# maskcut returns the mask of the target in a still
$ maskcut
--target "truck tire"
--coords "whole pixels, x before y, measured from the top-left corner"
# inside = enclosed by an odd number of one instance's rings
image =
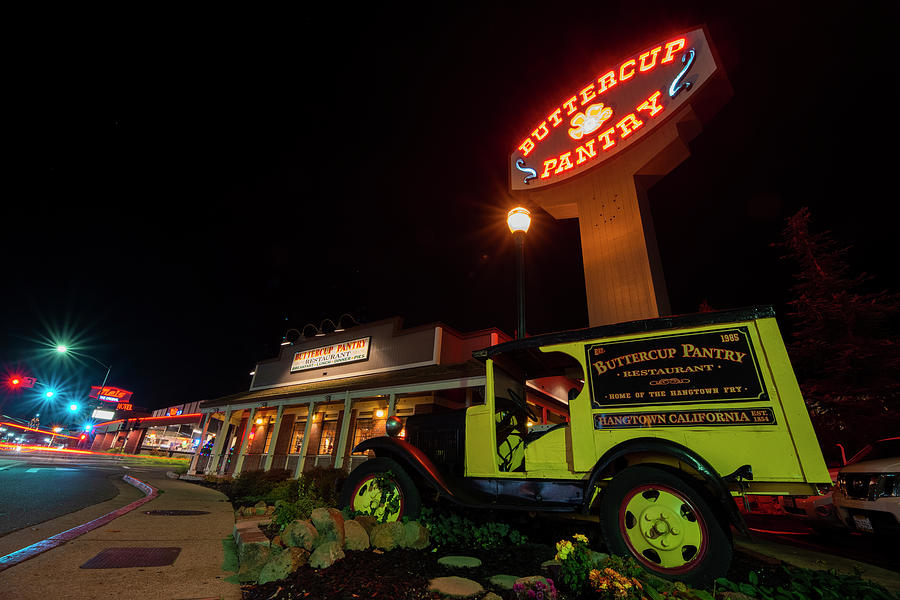
[[[418,517],[420,509],[420,495],[412,479],[396,461],[385,457],[377,457],[366,461],[354,469],[344,483],[339,498],[340,507],[347,507],[358,512],[375,516],[381,522],[397,521],[405,516],[412,518]]]
[[[684,477],[663,466],[636,465],[625,469],[614,477],[603,493],[600,508],[600,521],[607,547],[611,553],[626,556],[631,555],[646,569],[665,578],[676,579],[693,584],[707,584],[725,575],[730,565],[733,552],[732,541],[704,494]]]

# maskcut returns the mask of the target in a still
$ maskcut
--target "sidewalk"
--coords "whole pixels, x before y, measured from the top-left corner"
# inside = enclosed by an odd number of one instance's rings
[[[5,600],[44,600],[62,597],[73,600],[98,600],[111,598],[157,598],[163,600],[191,600],[206,599],[241,600],[240,586],[223,581],[228,574],[220,570],[225,558],[222,541],[232,535],[234,523],[233,508],[222,493],[195,484],[167,478],[164,470],[134,473],[134,477],[159,489],[158,497],[98,528],[33,558],[0,572],[0,587]],[[180,553],[171,565],[156,567],[141,567],[86,569],[79,568],[106,548],[180,548]],[[206,510],[209,514],[181,516],[145,515],[150,510]],[[57,532],[48,530],[47,536]]]
[[[878,583],[895,594],[900,594],[900,573],[851,559],[775,542],[757,538],[752,541],[742,537],[735,540],[736,549],[747,551],[801,568],[816,570],[826,570],[833,569],[842,574],[854,574],[856,569],[861,572],[861,577]]]

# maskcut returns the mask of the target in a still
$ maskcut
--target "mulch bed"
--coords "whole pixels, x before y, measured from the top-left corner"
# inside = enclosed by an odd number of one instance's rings
[[[538,520],[528,525],[516,524],[520,530],[529,532],[530,543],[519,546],[509,546],[488,550],[468,548],[444,548],[419,551],[399,549],[387,552],[365,551],[345,551],[346,557],[325,570],[304,566],[289,579],[262,585],[248,585],[242,587],[244,600],[285,600],[302,599],[335,600],[387,599],[406,600],[439,600],[440,594],[428,592],[429,581],[436,577],[455,575],[478,581],[487,588],[489,577],[500,574],[522,576],[541,574],[541,563],[555,556],[555,540],[563,539],[578,531],[584,531],[584,524]],[[749,571],[756,571],[765,585],[778,585],[785,575],[780,566],[752,555],[736,552],[729,575],[732,581],[746,581]],[[464,555],[479,558],[483,565],[473,569],[451,569],[438,564],[438,558],[448,555]],[[513,591],[492,590],[505,600],[516,600]]]

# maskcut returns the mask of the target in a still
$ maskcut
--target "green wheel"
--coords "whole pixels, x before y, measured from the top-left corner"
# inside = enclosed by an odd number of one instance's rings
[[[633,556],[645,569],[667,578],[702,584],[725,575],[730,564],[733,550],[731,540],[701,491],[681,476],[665,468],[639,465],[627,468],[613,478],[603,494],[600,519],[607,545],[612,553]]]
[[[400,465],[394,460],[384,457],[378,457],[366,461],[353,470],[342,488],[339,500],[340,506],[346,506],[355,511],[374,516],[380,522],[396,521],[405,516],[412,518],[417,517],[420,509],[420,497],[413,481]]]

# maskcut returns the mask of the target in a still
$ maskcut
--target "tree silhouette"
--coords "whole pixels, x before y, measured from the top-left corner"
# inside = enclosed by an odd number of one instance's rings
[[[841,442],[849,449],[897,432],[900,421],[897,411],[899,354],[895,336],[900,296],[885,291],[871,292],[862,289],[874,279],[866,273],[852,275],[846,257],[850,247],[839,244],[828,231],[816,233],[810,231],[810,210],[805,207],[788,219],[782,234],[782,241],[774,245],[785,250],[784,258],[794,261],[799,268],[794,277],[789,315],[793,326],[788,347],[806,401],[823,445]]]

